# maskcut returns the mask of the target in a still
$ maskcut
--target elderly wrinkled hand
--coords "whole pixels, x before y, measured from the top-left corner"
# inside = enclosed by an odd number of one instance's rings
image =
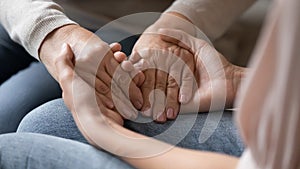
[[[246,73],[246,68],[236,66],[227,61],[225,57],[221,54],[212,46],[207,42],[201,39],[196,38],[182,31],[173,29],[160,29],[159,31],[161,39],[167,42],[175,44],[185,49],[190,51],[193,55],[193,59],[195,63],[195,77],[197,84],[193,91],[194,95],[192,100],[188,104],[184,105],[183,111],[189,112],[189,108],[196,104],[199,105],[199,112],[203,112],[211,110],[217,110],[232,107],[238,89],[242,80]]]
[[[124,61],[126,57],[124,53],[120,52],[121,48],[120,44],[113,44],[110,46],[104,42],[97,36],[91,32],[77,25],[68,25],[57,29],[47,36],[40,48],[40,55],[41,59],[45,64],[50,73],[58,80],[62,73],[55,65],[59,56],[60,49],[63,43],[69,44],[74,56],[72,59],[74,66],[74,72],[91,87],[95,89],[95,96],[88,99],[85,101],[87,102],[92,99],[98,100],[101,104],[110,109],[118,110],[126,118],[136,118],[138,111],[130,104],[130,101],[138,108],[142,106],[143,102],[142,94],[137,84],[143,79],[143,77],[141,73],[137,74],[133,81],[129,80],[130,76],[128,72],[125,72],[117,68],[120,67],[120,62]],[[123,91],[122,84],[126,79],[129,87],[129,93],[121,92]],[[86,91],[78,89],[78,93],[85,93]],[[64,98],[73,99],[74,95]],[[114,104],[118,103],[118,107]],[[127,67],[130,66],[127,62]],[[69,99],[64,101],[69,102]],[[119,73],[116,73],[117,69]]]
[[[158,122],[164,122],[168,119],[175,119],[180,111],[180,103],[184,104],[189,102],[193,95],[193,84],[194,62],[193,55],[188,50],[181,47],[176,44],[165,41],[161,39],[158,32],[158,28],[164,25],[169,25],[166,23],[173,19],[174,23],[179,24],[186,29],[190,29],[191,23],[186,20],[171,14],[163,14],[158,21],[146,29],[134,46],[132,53],[129,60],[133,63],[136,68],[143,71],[145,78],[145,80],[141,87],[143,98],[143,105],[141,109],[141,112],[144,116],[151,117]]]

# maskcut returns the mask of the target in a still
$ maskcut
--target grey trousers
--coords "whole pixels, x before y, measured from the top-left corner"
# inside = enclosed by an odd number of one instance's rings
[[[25,115],[38,106],[51,100],[61,97],[61,91],[59,86],[56,82],[50,75],[42,64],[38,62],[25,51],[23,47],[11,40],[6,32],[0,24],[0,134],[11,132],[15,132],[20,122]]]
[[[98,150],[89,145],[78,130],[69,111],[65,106],[62,100],[58,99],[47,103],[39,107],[27,115],[22,121],[18,129],[18,133],[0,135],[0,168],[3,169],[57,169],[100,169],[132,169],[133,167],[111,154],[104,151]],[[232,120],[232,112],[224,112],[222,118],[213,134],[206,142],[202,143],[198,142],[199,135],[205,120],[208,114],[199,114],[193,127],[187,134],[185,138],[181,140],[177,146],[201,150],[214,151],[233,155],[240,156],[244,147]],[[162,132],[172,125],[172,121],[165,124],[159,124],[151,122],[147,124],[140,124],[128,121],[125,126],[130,129],[151,136],[153,136]],[[171,140],[173,136],[171,135],[164,139],[166,141]],[[186,118],[180,118],[189,122],[188,114]],[[181,133],[179,125],[178,133]]]

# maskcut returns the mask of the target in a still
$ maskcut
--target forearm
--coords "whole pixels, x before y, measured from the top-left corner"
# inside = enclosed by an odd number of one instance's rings
[[[122,159],[129,163],[137,168],[142,169],[166,169],[170,168],[175,169],[186,169],[184,168],[193,169],[235,169],[238,162],[237,158],[219,154],[215,153],[196,151],[185,149],[177,148],[177,147],[165,153],[151,158],[137,159]]]
[[[77,49],[78,50],[73,52],[78,55],[80,46],[82,46],[83,47],[88,39],[93,36],[93,33],[77,25],[67,25],[60,27],[49,33],[44,39],[40,46],[39,53],[40,58],[41,62],[45,65],[52,76],[57,80],[58,73],[55,68],[55,58],[59,56],[63,43],[66,43],[73,47],[73,49]]]
[[[87,140],[94,146],[105,150],[120,157],[122,159],[138,169],[166,169],[170,168],[179,169],[187,168],[192,169],[196,168],[207,169],[234,169],[238,161],[235,157],[214,153],[197,151],[179,148],[150,137],[145,136],[127,129],[102,115],[93,107],[88,105],[81,105],[76,112],[72,111],[74,119],[78,127]]]
[[[200,29],[212,40],[217,38],[222,35],[231,24],[247,9],[256,1],[254,0],[246,0],[242,1],[238,0],[201,0],[197,1],[191,0],[178,0],[173,3],[171,7],[166,10],[166,12],[176,12],[181,14],[187,18]]]
[[[152,139],[151,144],[144,147],[139,147],[139,151],[143,151],[146,152],[150,150],[157,149],[157,150],[161,149],[160,153],[152,154],[152,156],[131,158],[129,157],[120,157],[125,161],[129,163],[135,167],[141,169],[162,169],[166,168],[180,169],[187,168],[192,169],[196,168],[207,169],[216,169],[214,168],[223,169],[233,169],[236,167],[238,160],[237,158],[225,155],[209,152],[197,151],[175,147],[170,145],[166,146],[166,143],[144,136],[126,129],[118,125],[112,124],[113,128],[118,132],[127,136],[134,138],[142,139],[143,138]],[[126,145],[122,148],[130,150],[134,147],[139,145]],[[167,148],[163,150],[162,148]]]
[[[38,59],[38,51],[41,44],[46,36],[51,32],[59,27],[70,24],[75,24],[74,22],[67,18],[63,12],[62,8],[57,4],[51,1],[39,0],[34,1],[28,0],[0,0],[0,22],[8,32],[11,38],[15,41],[20,44],[33,56]]]

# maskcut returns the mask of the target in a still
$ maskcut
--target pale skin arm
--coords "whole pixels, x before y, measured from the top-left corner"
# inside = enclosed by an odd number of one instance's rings
[[[142,169],[166,169],[170,168],[175,169],[186,169],[184,168],[193,169],[232,169],[236,168],[238,162],[238,158],[226,155],[215,153],[210,152],[198,151],[187,149],[175,147],[164,153],[148,158],[132,158],[120,157],[125,161],[137,168]],[[114,129],[123,134],[129,136],[136,138],[147,137],[136,133],[135,133],[121,126],[114,123],[115,124],[111,124]],[[160,144],[166,144],[156,140],[152,144],[148,146],[153,148],[156,146],[160,146]],[[129,148],[131,147],[126,147]]]
[[[56,69],[62,72],[58,78],[63,89],[63,96],[66,103],[73,115],[74,119],[80,130],[87,140],[93,145],[100,148],[103,148],[110,152],[118,155],[125,161],[137,168],[142,169],[162,169],[167,168],[180,169],[184,168],[195,169],[201,168],[202,169],[234,169],[237,164],[238,160],[237,158],[215,153],[204,152],[191,150],[175,147],[154,139],[142,135],[129,130],[120,125],[122,123],[118,121],[118,114],[117,114],[111,110],[107,110],[113,115],[108,118],[97,111],[91,102],[86,103],[86,97],[90,98],[89,91],[94,91],[89,88],[78,88],[85,92],[84,96],[73,99],[69,98],[73,95],[73,87],[76,87],[76,83],[80,83],[84,81],[73,70],[74,66],[72,62],[73,54],[69,46],[65,45],[62,52],[56,60]],[[88,125],[84,124],[84,118],[88,118]],[[146,157],[148,152],[154,152],[151,156]],[[108,109],[100,105],[100,110]],[[77,104],[82,106],[77,107],[75,105]],[[159,153],[154,153],[157,149]],[[90,126],[93,130],[89,130]],[[141,153],[141,157],[137,155]]]

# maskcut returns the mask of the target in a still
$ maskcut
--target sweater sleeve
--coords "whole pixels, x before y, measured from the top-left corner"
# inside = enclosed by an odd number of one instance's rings
[[[255,0],[242,0],[244,1],[238,0],[176,0],[165,12],[176,12],[182,14],[188,18],[212,40],[217,38],[222,35],[231,24],[247,9],[252,5]]]
[[[50,0],[0,0],[0,22],[7,31],[11,38],[16,42],[20,44],[33,56],[37,59],[39,59],[38,55],[38,51],[41,44],[46,36],[55,29],[62,26],[69,24],[77,24],[71,20],[63,13],[63,9],[57,4]]]

